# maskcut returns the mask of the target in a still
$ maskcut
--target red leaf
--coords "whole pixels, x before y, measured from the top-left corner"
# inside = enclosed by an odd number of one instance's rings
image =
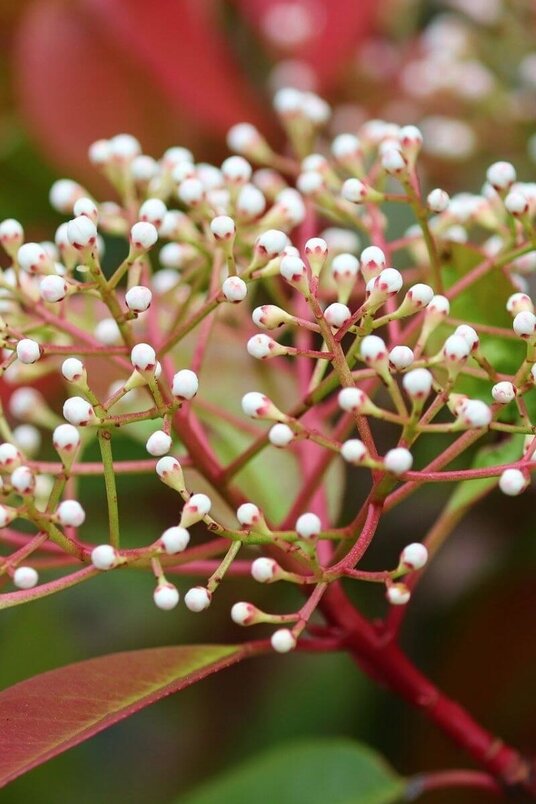
[[[244,646],[210,645],[148,649],[108,655],[53,670],[21,682],[0,693],[0,787],[5,785],[19,776],[154,702],[237,662],[251,654]]]

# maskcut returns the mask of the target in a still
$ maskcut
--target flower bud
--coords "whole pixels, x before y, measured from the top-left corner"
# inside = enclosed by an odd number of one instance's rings
[[[143,154],[134,158],[130,167],[130,172],[132,177],[136,183],[146,185],[159,174],[159,166],[157,161],[151,157]]]
[[[184,602],[187,608],[191,611],[197,613],[207,609],[210,605],[212,599],[212,595],[205,587],[197,586],[188,590],[184,597]]]
[[[373,335],[368,335],[363,338],[360,347],[360,354],[362,359],[366,364],[375,368],[375,369],[387,366],[388,357],[387,348],[384,341],[379,336]]]
[[[8,442],[0,443],[0,469],[7,471],[11,471],[21,464],[21,454],[15,445]]]
[[[382,250],[375,246],[369,246],[363,250],[360,257],[361,267],[365,280],[368,281],[369,279],[378,275],[386,268],[386,259]]]
[[[184,527],[174,526],[165,530],[160,537],[160,541],[166,553],[170,555],[176,554],[185,550],[189,543],[190,539],[190,534]]]
[[[162,456],[169,452],[172,444],[172,439],[168,434],[161,430],[157,430],[150,435],[146,443],[146,449],[149,454],[155,456]]]
[[[335,302],[329,305],[324,312],[324,317],[327,323],[333,328],[338,329],[342,327],[351,317],[351,310],[344,304]]]
[[[331,152],[339,164],[350,170],[362,171],[362,153],[361,144],[359,140],[355,135],[344,133],[336,136],[331,145]]]
[[[10,524],[18,515],[17,509],[1,504],[0,505],[0,528],[3,528]]]
[[[31,457],[37,454],[41,445],[41,435],[39,430],[34,426],[30,424],[21,424],[13,429],[12,434],[14,443],[22,452]]]
[[[499,489],[505,494],[509,496],[517,496],[523,492],[527,488],[529,481],[522,471],[514,468],[510,468],[503,471],[499,479]]]
[[[63,526],[68,526],[79,527],[85,522],[86,515],[84,510],[78,501],[70,499],[62,501],[57,508],[55,516],[58,522]]]
[[[183,203],[185,206],[194,208],[199,206],[205,200],[205,189],[203,183],[197,178],[187,178],[179,184],[177,193],[178,197]]]
[[[428,285],[421,283],[417,283],[409,288],[401,305],[398,310],[398,313],[404,312],[413,313],[426,307],[431,301],[434,296],[433,289]]]
[[[317,515],[313,513],[305,513],[300,516],[296,522],[295,527],[297,533],[300,538],[307,540],[311,539],[319,535],[322,529],[321,521]]]
[[[95,224],[98,222],[98,211],[97,207],[92,199],[87,197],[80,197],[75,203],[73,207],[73,211],[75,218],[85,215],[87,217]]]
[[[256,623],[256,616],[259,610],[251,604],[246,602],[237,602],[232,606],[231,613],[231,618],[236,625],[246,626],[251,625]]]
[[[349,178],[343,184],[341,190],[341,196],[347,201],[358,204],[363,203],[370,197],[371,189],[369,186],[362,181],[356,178]]]
[[[77,429],[72,424],[61,424],[53,431],[53,446],[60,454],[65,453],[74,453],[80,444],[80,435]]]
[[[226,182],[235,185],[242,185],[246,183],[250,180],[252,173],[251,165],[241,156],[230,156],[222,164],[221,169]]]
[[[263,306],[255,308],[252,314],[252,321],[259,327],[268,330],[276,329],[286,323],[292,323],[293,317],[284,310],[274,305],[263,305]]]
[[[94,567],[100,570],[104,571],[112,569],[117,565],[119,556],[113,546],[108,544],[103,544],[94,548],[91,553],[91,561]]]
[[[507,404],[515,398],[516,394],[516,389],[510,381],[503,381],[496,384],[492,387],[491,392],[494,401],[503,404]]]
[[[10,257],[14,258],[24,241],[24,231],[22,225],[16,220],[11,218],[3,220],[0,224],[0,242],[6,252]]]
[[[290,630],[286,628],[276,630],[271,638],[271,647],[278,653],[287,653],[296,648],[296,639]]]
[[[105,318],[98,322],[95,328],[95,337],[102,343],[106,345],[113,345],[118,342],[120,335],[120,331],[116,321],[112,318]]]
[[[147,343],[140,343],[135,345],[131,351],[131,363],[136,370],[143,372],[149,372],[154,371],[156,364],[156,354],[154,349]]]
[[[516,172],[512,164],[504,161],[500,161],[491,165],[488,169],[486,175],[488,181],[497,192],[506,191],[516,180]]]
[[[428,551],[424,544],[415,542],[408,545],[401,551],[399,565],[409,570],[413,571],[422,569],[426,564],[428,560]]]
[[[147,222],[153,225],[158,230],[161,226],[165,216],[168,210],[164,202],[157,198],[148,198],[141,206],[139,210],[139,220],[143,222]]]
[[[458,420],[469,428],[480,428],[488,426],[492,419],[492,414],[490,409],[483,401],[468,399],[459,407]]]
[[[251,566],[251,574],[254,580],[260,583],[269,583],[279,579],[277,578],[280,568],[276,561],[270,558],[261,557],[254,560]]]
[[[88,153],[89,160],[93,165],[100,166],[106,165],[111,158],[111,149],[110,142],[105,139],[101,139],[94,142],[89,146]]]
[[[306,268],[305,264],[299,256],[289,255],[285,255],[281,260],[279,269],[282,276],[291,284],[298,284],[306,277]]]
[[[34,587],[38,584],[39,577],[37,572],[34,568],[26,566],[19,566],[15,571],[13,575],[13,583],[17,588],[26,590]]]
[[[269,398],[263,394],[258,392],[249,392],[242,397],[242,409],[244,413],[252,418],[265,419],[286,422],[288,417],[281,412]]]
[[[53,274],[48,274],[41,281],[39,287],[41,297],[45,302],[54,303],[62,301],[67,294],[68,286],[63,277]]]
[[[295,438],[295,434],[291,428],[287,425],[282,423],[279,423],[272,426],[269,431],[268,437],[271,444],[279,448],[287,447]]]
[[[85,426],[93,424],[97,421],[93,408],[86,400],[79,396],[75,396],[67,399],[63,406],[63,416],[69,423],[75,426]]]
[[[181,527],[188,528],[192,525],[202,520],[210,511],[212,504],[210,498],[206,495],[201,493],[197,493],[192,495],[184,505],[179,525]]]
[[[448,207],[450,199],[448,194],[443,190],[439,188],[436,188],[429,193],[427,197],[427,204],[429,209],[433,212],[438,214],[444,212]]]
[[[400,475],[410,470],[413,462],[413,458],[409,450],[402,447],[398,447],[388,451],[384,457],[384,465],[386,470],[396,475]]]
[[[138,140],[133,136],[127,133],[123,133],[114,136],[109,140],[110,154],[111,158],[118,164],[125,164],[129,163],[137,156],[141,153],[141,146]]]
[[[338,398],[338,403],[341,409],[347,412],[365,414],[370,412],[370,407],[373,407],[373,404],[365,392],[358,388],[352,387],[343,388],[339,393]]]
[[[300,173],[296,181],[296,185],[299,191],[305,196],[313,198],[320,198],[326,189],[326,183],[324,177],[319,171],[309,170],[304,172]]]
[[[354,255],[347,253],[342,253],[335,256],[331,263],[331,272],[334,279],[337,283],[350,283],[352,286],[358,274],[360,267],[358,259]]]
[[[461,364],[466,361],[471,351],[468,342],[460,335],[453,334],[447,338],[443,347],[442,353],[446,361],[455,364]]]
[[[244,300],[247,295],[247,285],[244,280],[237,276],[230,276],[222,283],[222,292],[226,300],[233,303],[238,303]]]
[[[528,213],[529,209],[529,202],[527,198],[523,193],[516,191],[510,191],[504,200],[504,204],[507,211],[508,212],[515,217],[520,217]]]
[[[35,488],[35,477],[30,467],[22,465],[16,468],[11,475],[10,481],[14,491],[21,495],[27,495],[32,493]]]
[[[392,605],[403,605],[407,604],[411,596],[411,592],[405,584],[401,583],[396,583],[391,585],[387,588],[386,595],[388,602]]]
[[[166,581],[166,582],[159,582],[153,594],[153,599],[156,606],[162,610],[172,610],[177,606],[180,597],[177,588],[172,584]]]
[[[364,443],[358,439],[350,439],[341,444],[341,455],[346,462],[355,465],[362,465],[369,457],[368,451]]]
[[[131,246],[135,253],[139,253],[142,254],[148,251],[158,240],[158,232],[156,228],[152,223],[141,221],[139,221],[132,226],[130,232],[130,240]]]
[[[199,381],[196,373],[188,369],[182,369],[174,375],[172,383],[172,393],[175,398],[183,400],[190,400],[197,394],[199,386]]]
[[[398,371],[408,368],[414,362],[414,353],[410,348],[404,345],[399,345],[394,347],[389,353],[389,363],[390,367]]]
[[[53,262],[43,247],[39,244],[31,242],[23,245],[18,249],[17,256],[17,260],[21,268],[29,274],[36,274],[49,273],[53,268]]]
[[[67,358],[62,364],[61,371],[63,376],[68,382],[75,383],[83,379],[85,382],[86,376],[86,371],[83,363],[79,359],[72,357],[74,358]]]
[[[264,259],[270,260],[280,255],[285,248],[288,242],[288,238],[285,233],[276,229],[269,229],[258,236],[255,242],[255,252]]]
[[[87,196],[87,193],[81,185],[69,179],[60,179],[53,183],[49,192],[49,200],[52,207],[57,211],[63,214],[71,214],[73,210],[74,204],[78,198]]]
[[[404,388],[409,397],[413,400],[424,401],[428,396],[432,388],[433,380],[433,376],[430,371],[424,368],[416,368],[404,375],[402,382]]]
[[[91,248],[95,245],[97,237],[97,230],[93,221],[85,215],[81,215],[67,222],[67,236],[70,244],[76,249],[80,251]]]
[[[515,317],[519,312],[528,311],[534,314],[534,306],[532,301],[526,293],[515,293],[510,296],[507,301],[506,306],[507,311],[511,313]]]
[[[171,456],[163,456],[157,463],[155,469],[160,479],[167,485],[182,494],[186,492],[182,468],[178,460]]]
[[[407,172],[408,166],[403,154],[397,148],[389,148],[382,154],[381,163],[384,170],[389,174],[395,176],[399,176]]]
[[[32,364],[38,361],[42,354],[42,348],[39,343],[29,338],[25,338],[18,341],[16,348],[17,357],[23,364]]]
[[[230,217],[225,215],[221,215],[216,217],[211,221],[210,226],[212,233],[217,241],[229,241],[233,240],[236,233],[236,226],[234,220]]]
[[[264,194],[259,188],[252,184],[245,184],[239,191],[236,199],[235,206],[236,214],[242,219],[252,220],[262,214],[266,208],[266,200]]]
[[[260,522],[263,518],[260,509],[254,503],[242,503],[237,510],[236,515],[240,524],[244,526],[251,527]]]
[[[150,307],[152,300],[152,291],[147,287],[138,285],[130,288],[125,295],[125,301],[129,309],[134,312],[139,313],[145,312]]]
[[[520,312],[514,317],[513,326],[514,332],[520,337],[524,339],[529,339],[533,337],[536,330],[536,316],[528,310]]]
[[[401,274],[396,269],[390,268],[382,270],[379,275],[371,279],[367,284],[367,291],[369,300],[373,298],[378,300],[395,295],[401,288],[403,284],[403,279]]]
[[[269,161],[271,154],[271,150],[265,140],[257,129],[249,123],[238,123],[231,127],[227,134],[227,143],[230,149],[257,161]]]
[[[476,330],[472,327],[466,324],[462,324],[457,327],[454,333],[454,335],[458,337],[462,337],[468,344],[470,351],[475,351],[478,349],[480,341]]]

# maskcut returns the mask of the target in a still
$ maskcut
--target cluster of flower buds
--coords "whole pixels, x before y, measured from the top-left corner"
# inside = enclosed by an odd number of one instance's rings
[[[120,202],[99,202],[77,183],[61,179],[51,190],[51,203],[70,219],[58,228],[53,242],[26,243],[22,226],[12,219],[0,223],[0,239],[10,263],[0,274],[0,375],[12,392],[5,413],[0,412],[0,539],[19,547],[0,564],[19,591],[7,593],[14,604],[48,592],[37,573],[51,551],[63,550],[70,562],[91,564],[95,573],[134,566],[149,567],[155,578],[154,603],[163,611],[177,607],[180,591],[168,578],[186,565],[202,581],[183,593],[185,608],[198,614],[209,608],[222,580],[249,572],[258,583],[285,582],[312,589],[306,603],[293,613],[270,614],[243,600],[232,607],[232,620],[239,625],[274,624],[271,646],[281,654],[294,648],[328,585],[343,578],[382,583],[389,604],[404,605],[428,556],[425,532],[405,547],[387,570],[364,572],[358,565],[373,537],[381,536],[381,512],[426,483],[488,477],[508,497],[525,491],[536,463],[531,393],[536,381],[536,317],[524,275],[536,267],[533,226],[536,196],[533,185],[518,182],[514,167],[505,161],[490,165],[482,195],[421,192],[417,170],[423,138],[418,128],[371,121],[360,133],[339,134],[328,147],[317,136],[331,110],[318,96],[286,88],[275,95],[275,107],[290,140],[295,156],[277,155],[254,127],[242,122],[229,132],[228,144],[236,152],[217,166],[196,162],[188,149],[171,147],[158,161],[142,153],[136,138],[125,134],[92,144],[89,158],[114,186]],[[167,486],[178,514],[164,531],[135,549],[122,529],[115,477],[121,472],[148,474]],[[315,491],[326,483],[332,462],[355,473],[363,504],[355,519],[343,525]],[[101,473],[108,515],[108,539],[95,545],[91,519],[75,497],[86,474]],[[490,467],[449,470],[448,464],[479,440],[504,450],[505,459]],[[417,224],[389,243],[383,202],[406,203]],[[267,488],[253,501],[244,470],[255,460]],[[111,237],[128,242],[120,265],[109,264],[104,245]],[[128,437],[140,451],[133,460],[117,460],[116,443]],[[34,389],[37,379],[46,389],[48,378],[65,386],[63,401]],[[479,281],[501,302],[494,311],[478,303]],[[413,447],[427,441],[434,458],[424,464]],[[237,562],[242,545],[262,551],[259,557]],[[204,561],[198,561],[199,543],[217,535]],[[92,443],[101,452],[99,465],[83,460]],[[434,433],[446,435],[449,447],[435,447]],[[15,528],[18,518],[32,525],[33,534]],[[476,225],[490,234],[483,244],[479,233],[470,244]],[[60,461],[45,460],[51,442]],[[385,423],[385,434],[376,442],[377,424]],[[209,494],[194,489],[200,475]],[[294,495],[282,517],[283,496]],[[517,442],[523,433],[530,439],[523,449]]]

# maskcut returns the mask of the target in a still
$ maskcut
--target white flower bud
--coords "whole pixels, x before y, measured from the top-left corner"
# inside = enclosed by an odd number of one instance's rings
[[[148,198],[141,206],[139,210],[139,221],[151,223],[158,231],[168,210],[164,202],[157,198]]]
[[[159,174],[159,166],[157,161],[151,157],[143,154],[134,158],[130,167],[130,173],[135,182],[144,183],[148,183]]]
[[[236,515],[240,524],[247,527],[251,527],[260,521],[262,517],[260,509],[254,503],[242,503],[237,510]]]
[[[445,296],[439,295],[435,295],[429,303],[426,309],[427,316],[431,316],[434,315],[440,317],[446,317],[450,311],[450,302]]]
[[[389,296],[395,295],[401,288],[403,284],[403,278],[399,271],[392,268],[388,268],[381,271],[379,275],[371,280],[367,285],[367,291],[370,295],[373,291],[380,294],[385,294]]]
[[[323,238],[317,237],[313,237],[306,241],[305,246],[305,252],[307,256],[325,257],[328,252],[328,247],[326,242]]]
[[[428,285],[422,283],[418,283],[410,287],[406,295],[406,300],[416,309],[421,309],[428,306],[434,296],[433,289]]]
[[[271,645],[275,652],[283,654],[292,651],[296,646],[296,639],[290,630],[285,628],[276,630],[271,638]]]
[[[53,436],[53,444],[55,449],[59,452],[65,451],[68,452],[74,452],[78,447],[80,443],[80,435],[77,429],[72,424],[61,424],[54,429]]]
[[[251,165],[241,156],[230,156],[222,163],[221,168],[225,180],[230,183],[239,185],[244,184],[250,180],[252,173]]]
[[[344,133],[336,136],[331,145],[331,151],[336,160],[341,164],[346,165],[360,160],[362,155],[360,140],[355,135]]]
[[[274,305],[264,305],[254,309],[252,316],[252,320],[258,327],[269,330],[275,329],[292,320],[292,316],[282,309]]]
[[[401,583],[396,583],[388,587],[386,594],[388,602],[393,605],[406,605],[410,599],[411,595],[410,591],[406,585]]]
[[[331,263],[331,273],[336,282],[353,282],[357,276],[360,267],[359,262],[354,255],[347,253],[341,253],[336,256]]]
[[[507,404],[515,398],[516,394],[516,390],[512,383],[508,381],[503,381],[493,385],[491,392],[494,401],[503,404]]]
[[[221,215],[216,217],[211,221],[210,226],[212,232],[217,241],[228,241],[234,238],[236,231],[236,226],[234,220],[230,217],[225,215]]]
[[[227,134],[227,143],[230,149],[239,153],[247,155],[253,154],[259,143],[263,143],[263,138],[257,129],[251,123],[238,123],[231,127]]]
[[[158,461],[155,468],[158,475],[164,481],[173,475],[182,477],[182,469],[178,460],[171,456],[165,456]]]
[[[410,348],[404,345],[399,345],[394,347],[389,353],[389,365],[395,370],[400,371],[409,367],[414,362],[414,353]]]
[[[386,470],[396,475],[402,474],[410,470],[413,462],[413,458],[410,452],[406,448],[398,447],[388,451],[384,457],[384,465]]]
[[[131,351],[131,362],[135,369],[139,371],[153,371],[156,365],[156,354],[154,349],[147,343],[140,343],[135,345]]]
[[[210,512],[212,505],[210,498],[205,494],[201,493],[197,493],[192,495],[184,505],[179,526],[187,528],[200,521]]]
[[[11,218],[3,220],[0,224],[0,242],[8,254],[13,256],[22,245],[24,238],[24,233],[22,225],[16,220]]]
[[[29,387],[20,387],[14,391],[9,400],[9,411],[14,417],[23,420],[32,420],[34,414],[44,407],[45,403],[41,394],[33,388]]]
[[[505,209],[511,214],[516,217],[519,217],[529,212],[529,202],[527,198],[523,193],[517,191],[513,191],[508,193],[504,201]]]
[[[12,486],[15,491],[22,495],[31,494],[35,488],[35,477],[31,469],[27,466],[19,466],[12,472],[10,480]]]
[[[62,501],[59,505],[56,512],[56,517],[59,523],[64,526],[68,526],[79,527],[85,522],[86,515],[84,510],[78,501],[70,499]]]
[[[278,572],[280,568],[276,561],[270,558],[261,557],[254,560],[251,566],[251,574],[254,580],[260,583],[267,583],[275,580]]]
[[[534,314],[534,306],[532,301],[526,293],[519,292],[511,295],[508,299],[506,305],[506,309],[514,316],[523,311],[528,311]]]
[[[152,301],[152,292],[148,287],[142,286],[132,286],[127,292],[125,296],[125,301],[129,309],[134,312],[139,313],[146,311],[149,308]]]
[[[266,200],[264,194],[259,188],[252,184],[245,184],[240,190],[236,199],[236,213],[242,218],[252,219],[257,217],[265,211],[266,205]]]
[[[36,362],[40,359],[42,352],[41,346],[35,341],[29,338],[25,338],[18,341],[16,349],[18,359],[25,364],[32,364]]]
[[[33,456],[38,453],[41,443],[41,435],[39,430],[34,426],[30,424],[23,424],[14,428],[12,432],[14,442],[21,451],[29,456]]]
[[[172,584],[168,582],[164,582],[158,584],[153,594],[153,599],[156,606],[162,610],[172,610],[177,606],[180,597],[177,588]]]
[[[87,197],[79,197],[76,201],[73,207],[73,211],[75,219],[83,215],[87,217],[96,225],[98,218],[98,211],[97,207],[92,199]]]
[[[325,320],[330,326],[338,329],[344,325],[351,317],[351,310],[344,304],[335,302],[331,304],[325,309],[324,314]]]
[[[114,136],[109,140],[110,154],[117,163],[129,163],[137,156],[141,153],[141,146],[138,140],[133,136],[127,133],[123,133]]]
[[[401,152],[395,148],[389,148],[382,154],[381,161],[383,169],[391,175],[399,175],[407,171],[407,163]]]
[[[187,529],[183,527],[174,526],[165,530],[160,537],[160,541],[166,553],[170,555],[176,554],[185,550],[189,543],[190,539],[190,535]]]
[[[199,179],[191,177],[193,178],[187,178],[179,184],[177,192],[178,197],[186,206],[191,207],[199,206],[205,197],[205,189],[203,184]]]
[[[284,420],[284,416],[267,396],[259,392],[248,392],[242,398],[241,403],[243,412],[252,418]]]
[[[190,400],[197,394],[199,386],[199,381],[196,373],[188,369],[182,369],[174,375],[172,383],[172,393],[175,398],[186,400]]]
[[[7,470],[12,470],[20,464],[21,460],[21,456],[19,451],[15,445],[8,442],[0,443],[0,468]]]
[[[311,170],[303,172],[299,175],[296,181],[296,185],[299,191],[305,196],[313,197],[316,195],[321,193],[326,187],[324,178],[321,173]]]
[[[478,348],[479,344],[479,336],[474,328],[466,324],[462,324],[457,327],[455,331],[454,335],[461,337],[466,340],[469,346],[470,351],[474,351]]]
[[[1,504],[0,504],[0,528],[6,527],[8,525],[19,515],[17,509]]]
[[[341,409],[347,412],[364,412],[365,407],[371,402],[365,392],[358,388],[351,387],[341,389],[338,396],[338,403]]]
[[[69,179],[60,179],[53,183],[49,192],[49,200],[52,207],[57,211],[64,214],[70,214],[77,199],[87,195],[86,191],[77,183]]]
[[[520,470],[513,468],[503,470],[499,480],[499,489],[505,494],[509,496],[516,496],[522,493],[528,486],[528,479]]]
[[[94,548],[91,553],[91,561],[94,567],[100,570],[109,570],[116,566],[118,559],[118,554],[112,545],[107,544],[103,544]]]
[[[40,294],[42,299],[47,302],[53,303],[62,301],[67,294],[68,286],[64,279],[60,276],[52,274],[44,276],[41,281],[39,287]]]
[[[274,229],[270,229],[259,235],[255,243],[255,250],[260,254],[270,260],[280,255],[284,250],[288,243],[288,237],[284,232]]]
[[[206,588],[199,586],[191,588],[187,591],[184,597],[184,602],[187,608],[191,611],[197,613],[201,612],[209,607],[212,599],[212,595]]]
[[[343,184],[341,190],[341,196],[346,200],[356,204],[363,203],[366,199],[371,189],[363,182],[356,178],[348,178]]]
[[[461,407],[459,412],[458,417],[464,424],[471,428],[476,428],[487,427],[491,421],[492,415],[490,408],[484,402],[477,400],[467,399]]]
[[[386,362],[387,358],[387,348],[384,341],[379,336],[373,335],[368,335],[363,338],[360,347],[361,358],[369,365],[374,365],[382,362]]]
[[[406,568],[413,571],[418,570],[424,567],[428,560],[428,551],[424,544],[416,542],[408,545],[403,549],[400,555],[400,564]]]
[[[63,417],[71,424],[77,426],[86,426],[95,422],[96,418],[92,406],[86,400],[79,396],[75,396],[67,399],[63,406]]]
[[[96,242],[97,234],[97,230],[93,221],[85,215],[81,215],[67,222],[67,235],[69,242],[75,249],[80,250],[93,246]]]
[[[130,241],[132,246],[136,251],[145,252],[149,250],[158,240],[158,232],[155,226],[151,223],[143,221],[139,221],[132,226],[130,232]]]
[[[101,139],[94,142],[89,146],[88,153],[89,160],[93,165],[100,166],[107,164],[111,158],[111,146],[109,141],[105,139]]]
[[[453,334],[447,338],[443,347],[442,352],[446,360],[452,363],[461,363],[467,359],[471,351],[470,346],[466,339],[459,335]]]
[[[427,204],[429,209],[433,212],[438,214],[444,212],[448,207],[450,199],[448,194],[443,190],[439,188],[436,188],[429,193],[427,197]]]
[[[532,337],[536,330],[536,316],[528,310],[520,312],[514,317],[513,326],[514,332],[520,337],[524,339],[528,339]]]
[[[286,255],[281,259],[279,271],[282,276],[290,283],[298,283],[306,274],[306,268],[305,264],[299,256],[291,255]]]
[[[106,345],[112,345],[118,342],[120,335],[120,331],[116,321],[112,318],[105,318],[98,322],[95,328],[95,337],[102,343]]]
[[[171,169],[178,164],[184,162],[192,163],[194,158],[192,153],[188,148],[175,146],[167,149],[164,153],[162,159],[163,164],[167,169]]]
[[[155,456],[162,456],[169,452],[172,444],[172,440],[170,436],[162,430],[157,430],[150,435],[146,443],[146,449],[149,454]]]
[[[244,280],[237,276],[230,276],[222,283],[222,292],[227,301],[234,303],[238,303],[244,300],[247,295],[247,285]]]
[[[20,247],[17,253],[17,260],[21,268],[28,273],[33,274],[46,272],[50,268],[52,261],[44,248],[40,244],[31,242],[25,244]]]
[[[404,375],[402,382],[404,388],[409,397],[414,400],[425,400],[428,396],[432,388],[433,380],[433,376],[430,371],[424,368],[416,368]]]
[[[360,465],[368,456],[368,451],[364,443],[358,439],[350,439],[341,444],[341,454],[344,460],[353,465]]]
[[[258,610],[252,604],[245,602],[236,602],[231,609],[231,620],[238,625],[244,626],[252,624],[252,620]]]
[[[85,368],[83,363],[79,359],[72,357],[63,361],[61,369],[62,374],[65,379],[70,382],[76,382],[85,376]]]
[[[31,589],[37,585],[39,578],[37,571],[34,568],[26,566],[20,566],[15,571],[13,575],[13,582],[16,587],[20,589]]]
[[[385,269],[386,265],[385,255],[381,249],[375,246],[369,246],[362,251],[360,259],[362,270],[368,272],[368,276],[373,275],[375,276]]]
[[[318,536],[321,531],[322,527],[320,519],[316,514],[308,512],[301,515],[296,522],[295,527],[297,533],[300,538],[308,540]]]
[[[279,448],[283,448],[289,445],[294,439],[295,435],[292,429],[287,425],[283,423],[277,423],[270,428],[268,435],[269,440],[271,444]]]
[[[500,192],[508,189],[516,180],[516,173],[515,169],[511,163],[503,161],[499,161],[491,165],[488,169],[486,175],[488,181],[494,189]]]

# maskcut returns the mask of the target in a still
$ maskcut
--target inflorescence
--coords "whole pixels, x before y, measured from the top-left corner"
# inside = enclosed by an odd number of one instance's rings
[[[0,540],[14,551],[0,559],[0,571],[18,590],[0,594],[0,609],[59,591],[103,571],[147,566],[156,578],[155,605],[170,610],[179,603],[179,592],[168,576],[179,573],[203,579],[183,595],[186,607],[195,613],[207,609],[225,576],[249,574],[259,583],[289,582],[307,590],[307,601],[297,612],[271,615],[249,602],[236,602],[230,614],[238,625],[273,624],[272,647],[280,653],[294,648],[329,584],[342,578],[379,583],[394,607],[409,602],[414,574],[426,564],[430,550],[420,540],[406,546],[391,568],[373,573],[357,568],[388,510],[426,483],[496,477],[503,493],[516,496],[528,487],[536,442],[528,402],[535,383],[536,318],[524,275],[535,269],[536,184],[518,182],[513,165],[502,161],[490,166],[482,193],[450,196],[439,187],[424,195],[415,169],[423,139],[417,127],[370,120],[358,134],[341,134],[328,144],[321,133],[331,111],[315,94],[284,88],[275,95],[275,108],[289,138],[292,156],[277,154],[252,124],[238,123],[227,135],[232,155],[220,167],[196,162],[188,149],[172,147],[158,161],[142,153],[136,138],[125,134],[92,144],[89,159],[114,187],[118,200],[99,203],[75,181],[59,180],[51,189],[52,206],[72,218],[57,229],[54,242],[27,243],[20,222],[10,219],[0,223],[0,241],[12,264],[0,273],[1,376],[14,386],[5,416],[0,410]],[[277,372],[293,367],[299,397],[290,409],[254,387],[229,412],[213,394],[205,360],[220,322],[242,334],[244,361],[276,359]],[[144,548],[125,547],[116,488],[118,473],[154,474],[179,496],[177,519]],[[301,487],[283,522],[273,523],[240,490],[240,471],[264,449],[291,450],[300,468]],[[330,464],[340,459],[369,473],[370,489],[356,518],[341,527],[330,522],[320,489]],[[512,326],[456,318],[453,306],[491,276],[500,278]],[[75,497],[83,476],[102,475],[110,522],[107,539],[80,540],[77,529],[92,519]],[[209,420],[219,418],[252,437],[225,466],[216,458]],[[451,471],[445,467],[479,441],[510,448],[508,461]],[[113,439],[145,422],[147,459],[114,461]],[[417,223],[395,241],[386,239],[388,203],[409,205]],[[213,500],[188,480],[190,467],[202,475],[236,514],[233,526],[213,512]],[[419,439],[438,432],[449,439],[429,464],[413,468],[413,447]],[[67,395],[60,413],[31,383],[46,375],[65,385]],[[103,271],[104,236],[128,240],[128,252],[119,266]],[[517,362],[512,371],[494,363],[492,344],[504,343]],[[43,435],[49,432],[60,462],[40,460]],[[378,452],[376,419],[391,435],[393,446],[382,455]],[[42,583],[37,570],[87,565]],[[101,394],[100,361],[117,377],[107,392]],[[469,267],[451,276],[457,252],[473,257]],[[83,462],[84,451],[96,440],[102,461]],[[189,532],[202,522],[208,540]],[[232,396],[233,373],[224,379]]]

